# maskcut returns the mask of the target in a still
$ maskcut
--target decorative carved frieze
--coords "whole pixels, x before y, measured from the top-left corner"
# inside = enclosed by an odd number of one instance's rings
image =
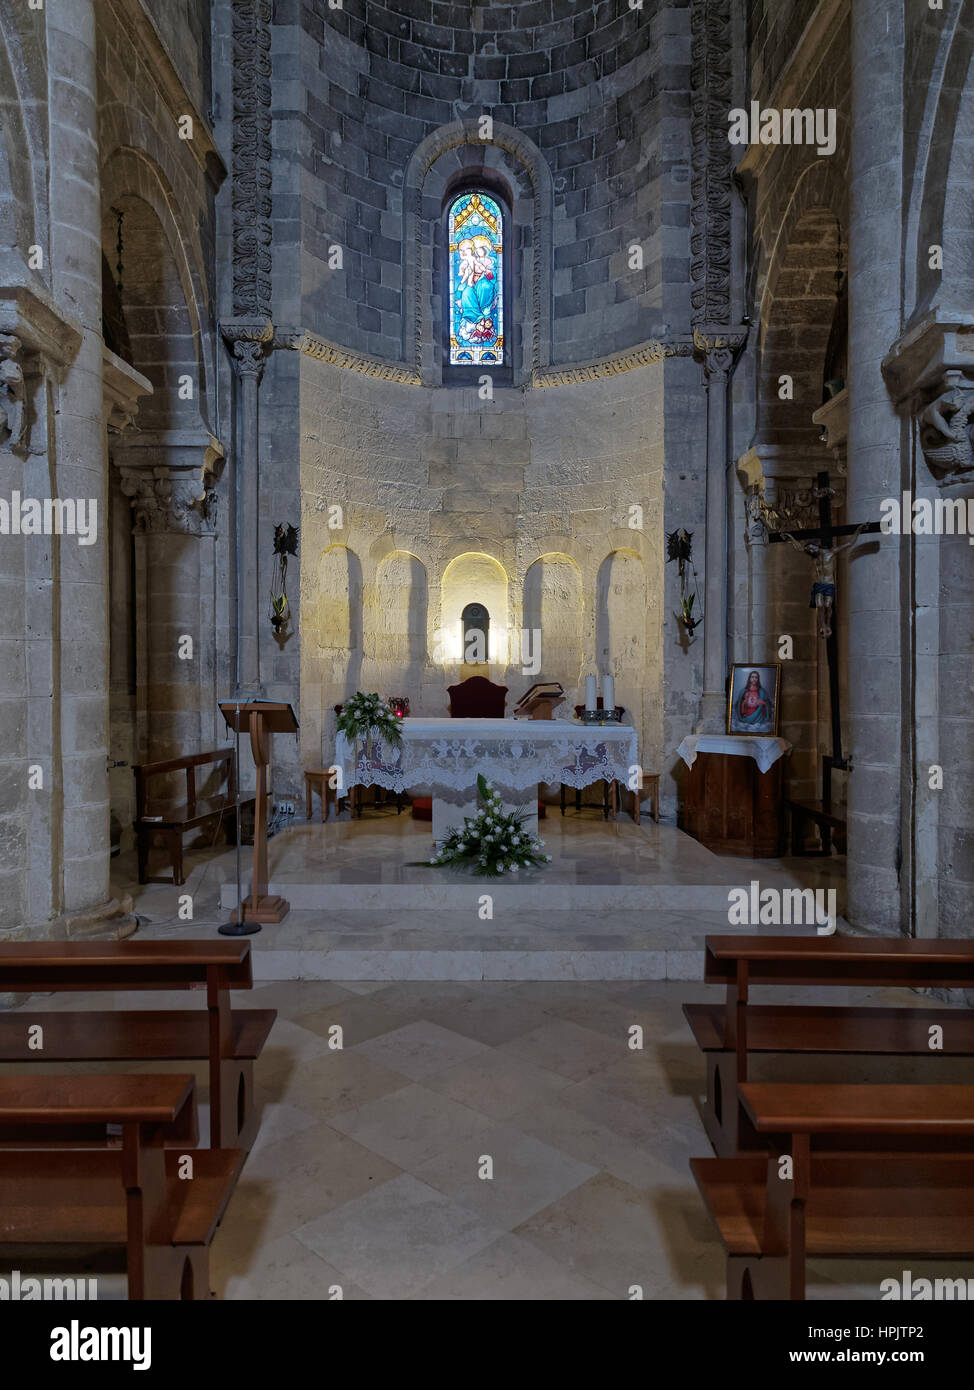
[[[232,0],[232,88],[233,110],[232,173],[233,289],[234,316],[270,317],[272,292],[271,273],[272,210],[270,161],[271,153],[271,0]]]
[[[579,383],[615,375],[658,362],[667,357],[691,357],[695,351],[691,339],[674,338],[665,342],[655,340],[592,362],[536,371],[532,377],[532,386],[539,387]],[[295,350],[344,369],[356,371],[381,379],[417,386],[422,385],[422,374],[403,363],[388,362],[340,347],[306,330],[294,328],[277,328],[273,334],[273,349]],[[739,336],[733,341],[738,345],[744,340]]]
[[[419,385],[423,382],[420,373],[404,363],[388,362],[340,347],[307,330],[291,328],[282,328],[275,331],[272,345],[276,349],[295,350],[335,366],[378,378],[410,385]]]
[[[731,192],[732,148],[728,139],[727,114],[732,105],[732,65],[731,0],[691,0],[691,233],[690,237],[691,321],[694,325],[729,323],[731,314],[730,277],[731,258]]]

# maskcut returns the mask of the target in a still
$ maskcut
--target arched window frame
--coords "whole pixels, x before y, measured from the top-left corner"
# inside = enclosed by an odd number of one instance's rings
[[[496,386],[513,385],[513,359],[512,352],[513,326],[511,315],[513,306],[512,261],[513,216],[508,195],[495,181],[481,176],[450,185],[447,191],[442,211],[438,278],[441,288],[441,326],[442,380],[444,385],[476,386],[481,376],[489,375]],[[499,209],[501,220],[501,288],[503,360],[499,363],[484,363],[460,364],[451,362],[452,289],[452,257],[450,247],[450,221],[453,208],[459,199],[475,193],[488,197]]]

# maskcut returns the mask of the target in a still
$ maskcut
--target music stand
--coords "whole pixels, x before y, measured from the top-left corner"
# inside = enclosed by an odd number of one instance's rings
[[[255,701],[226,701],[219,706],[227,724],[236,735],[237,777],[237,906],[228,923],[217,929],[222,935],[235,936],[250,934],[260,930],[260,923],[279,923],[290,911],[290,904],[279,895],[268,895],[267,868],[267,770],[269,762],[269,736],[275,733],[296,732],[298,724],[291,705],[285,702]],[[254,848],[251,893],[246,899],[241,899],[240,866],[240,793],[239,736],[242,729],[249,732],[256,771],[256,794],[254,818]]]

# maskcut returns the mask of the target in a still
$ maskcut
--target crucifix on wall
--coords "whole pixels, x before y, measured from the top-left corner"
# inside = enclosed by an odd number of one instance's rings
[[[835,495],[828,470],[817,474],[813,495],[818,502],[819,526],[769,531],[769,542],[789,542],[814,561],[815,577],[811,591],[810,606],[818,610],[820,635],[825,639],[829,677],[832,740],[832,754],[828,766],[844,770],[848,769],[842,751],[837,639],[834,620],[835,616],[836,586],[835,559],[840,551],[854,547],[861,535],[881,532],[881,525],[879,521],[848,525],[836,525],[832,518],[832,500]]]

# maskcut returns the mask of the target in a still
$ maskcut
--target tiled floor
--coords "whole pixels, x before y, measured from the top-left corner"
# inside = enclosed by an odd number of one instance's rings
[[[274,1300],[343,1298],[469,1300],[707,1299],[724,1297],[724,1258],[687,1166],[690,1157],[710,1152],[698,1114],[705,1068],[681,1014],[684,1000],[713,997],[712,987],[674,982],[432,982],[387,984],[316,981],[266,984],[246,996],[246,1004],[280,1011],[256,1073],[263,1110],[261,1130],[212,1247],[212,1286],[222,1298]],[[879,1297],[879,1280],[902,1270],[874,1263],[835,1262],[811,1269],[810,1298]],[[186,995],[72,995],[70,1007],[186,1007]],[[916,1278],[974,1274],[974,1268],[933,1268],[911,1261]],[[875,1003],[930,1003],[907,991],[873,991]],[[66,1007],[63,996],[31,1000],[32,1010]],[[827,1060],[804,1059],[821,1079],[828,1078]],[[843,1003],[846,992],[828,989],[816,996]],[[171,1063],[159,1069],[185,1071],[187,1063]],[[782,1003],[794,992],[775,990]]]
[[[758,879],[762,887],[836,888],[838,913],[843,907],[844,859],[752,860],[719,858],[672,825],[603,820],[597,810],[550,816],[540,824],[552,862],[542,870],[501,880],[483,880],[428,866],[430,827],[392,809],[369,810],[360,821],[300,822],[272,839],[269,846],[271,891],[281,893],[292,904],[289,917],[252,938],[257,979],[379,980],[690,979],[699,976],[705,934],[752,929],[728,922],[728,892]],[[134,896],[143,936],[185,937],[211,934],[236,902],[236,853],[222,848],[189,855],[186,886],[137,885],[133,855],[122,855],[113,865],[114,892]],[[248,891],[250,854],[242,854],[244,892]],[[192,899],[192,920],[185,919],[185,900]],[[816,931],[811,926],[776,930]]]

